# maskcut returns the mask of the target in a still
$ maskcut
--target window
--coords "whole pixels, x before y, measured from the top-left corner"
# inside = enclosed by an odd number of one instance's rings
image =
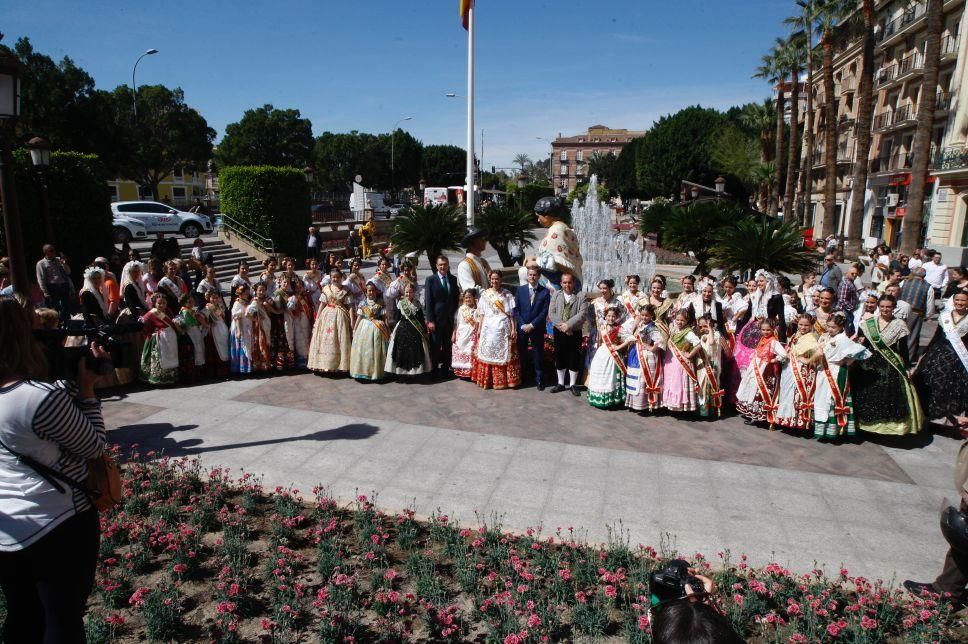
[[[172,170],[172,175],[173,181],[177,181],[179,182],[184,181],[183,167],[177,166]]]
[[[565,163],[560,166],[560,174],[563,175],[567,175],[568,173],[568,167]]]
[[[172,186],[172,196],[173,200],[176,204],[185,202],[187,197],[186,188],[182,186]]]
[[[583,161],[583,150],[578,150],[576,154],[576,161],[579,162]]]
[[[560,161],[565,162],[567,161],[567,151],[563,149],[560,153]]]

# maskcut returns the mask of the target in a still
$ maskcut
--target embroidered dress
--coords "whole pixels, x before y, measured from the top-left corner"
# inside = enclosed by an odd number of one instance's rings
[[[854,399],[854,411],[859,429],[868,432],[891,435],[902,435],[918,433],[924,422],[924,415],[915,389],[908,376],[907,340],[908,332],[907,325],[901,320],[893,319],[881,329],[879,318],[871,318],[864,321],[859,330],[871,352],[871,357],[855,365],[850,373],[850,383]]]
[[[813,427],[812,417],[814,392],[816,384],[817,371],[815,365],[805,364],[819,349],[818,336],[811,332],[804,335],[798,334],[792,337],[787,347],[788,360],[783,366],[780,377],[780,386],[777,425],[796,429],[808,430]]]
[[[304,292],[300,295],[294,294],[289,296],[286,301],[285,324],[287,340],[295,355],[295,366],[301,369],[306,368],[308,360],[310,343],[312,335],[314,312],[311,297]]]
[[[767,306],[769,300],[773,293],[769,292],[765,294],[757,290],[749,296],[750,317],[738,335],[733,354],[737,369],[740,374],[744,374],[752,359],[761,337],[759,322],[768,317]]]
[[[624,358],[616,347],[623,343],[630,335],[623,332],[621,326],[615,326],[611,328],[604,328],[589,370],[587,387],[588,391],[588,401],[590,405],[598,408],[605,409],[623,405],[626,399],[625,375],[626,369]]]
[[[251,287],[251,281],[246,277],[237,274],[230,280],[230,294],[229,309],[231,312],[237,298],[237,289],[243,285],[247,285]]]
[[[637,291],[634,295],[631,291],[627,290],[618,295],[618,299],[624,308],[626,316],[633,317],[637,316],[639,304],[648,302],[647,295],[641,291]]]
[[[318,270],[314,272],[307,271],[303,278],[305,294],[309,296],[314,312],[318,307],[322,287],[321,283],[323,275]]]
[[[635,337],[636,341],[630,347],[626,361],[626,407],[637,411],[648,410],[653,411],[661,406],[662,394],[662,351],[665,347],[665,336],[653,321],[646,325],[640,324],[636,318],[630,318],[623,326],[628,334]],[[658,353],[653,349],[659,349]]]
[[[165,384],[173,384],[177,382],[179,373],[178,337],[173,323],[169,317],[155,309],[151,309],[140,319],[144,323],[143,332],[145,336],[139,373],[139,379],[143,382],[154,385]]]
[[[845,435],[852,436],[856,434],[856,427],[853,408],[853,400],[849,385],[847,363],[852,360],[860,360],[870,356],[869,352],[861,345],[849,339],[844,332],[832,338],[827,334],[820,337],[818,349],[823,353],[815,387],[813,416],[814,422],[814,435],[818,438],[834,438]]]
[[[928,418],[937,419],[955,415],[964,415],[968,408],[968,360],[968,315],[964,315],[955,323],[953,311],[947,310],[938,315],[938,329],[924,353],[915,377],[916,384]]]
[[[252,319],[252,337],[250,359],[253,371],[258,372],[269,371],[271,367],[269,338],[271,331],[271,323],[269,315],[261,301],[253,299],[246,309],[246,315]]]
[[[483,388],[505,389],[517,387],[520,383],[520,366],[518,356],[517,343],[511,339],[514,323],[515,299],[509,292],[503,289],[497,291],[491,288],[482,292],[478,305],[477,313],[481,320],[478,340],[472,372],[472,379]]]
[[[455,375],[461,378],[471,378],[474,349],[477,337],[476,324],[477,309],[462,304],[458,310],[455,319],[455,340],[452,345],[452,363],[451,367]]]
[[[350,300],[349,305],[355,309],[359,307],[365,298],[365,286],[366,280],[358,273],[349,272],[343,286],[348,292],[350,296]]]
[[[208,303],[200,312],[206,319],[209,325],[208,331],[205,335],[206,364],[208,365],[207,375],[212,378],[223,378],[228,375],[230,368],[229,330],[224,321],[224,310],[221,305]]]
[[[586,370],[590,369],[590,364],[593,359],[601,340],[601,329],[605,328],[605,312],[607,308],[617,308],[620,314],[615,323],[620,325],[624,323],[628,317],[626,309],[621,303],[619,299],[615,297],[607,301],[603,297],[599,297],[592,301],[592,305],[588,309],[589,313],[592,317],[592,326],[588,337],[585,364]]]
[[[780,367],[777,362],[782,363],[787,359],[786,351],[782,344],[774,337],[761,337],[751,361],[744,372],[737,394],[736,411],[754,422],[768,422],[772,427],[777,420]]]
[[[697,377],[693,360],[685,356],[701,342],[691,328],[680,329],[677,323],[673,322],[663,358],[662,406],[672,411],[694,411],[698,409],[697,386]]]
[[[233,305],[231,314],[232,318],[230,329],[230,343],[231,373],[236,374],[240,373],[247,374],[253,372],[253,366],[251,360],[253,344],[253,318],[247,314],[247,304],[238,299]]]
[[[417,283],[402,275],[389,284],[384,292],[384,306],[388,316],[388,323],[390,327],[393,327],[398,319],[398,308],[397,304],[403,297],[404,291],[407,284],[414,284],[416,288],[415,293],[415,301],[422,301],[421,289]]]
[[[308,366],[311,370],[321,372],[344,372],[349,371],[352,335],[348,305],[350,297],[346,289],[331,284],[323,287],[321,295],[320,306],[315,323],[309,353]]]
[[[706,417],[713,414],[720,417],[725,393],[721,383],[723,360],[723,340],[718,332],[714,331],[710,334],[699,335],[702,348],[696,361],[696,370],[699,390],[697,394],[700,416]]]
[[[571,272],[579,283],[582,281],[582,270],[583,260],[581,256],[578,240],[573,230],[562,221],[557,220],[550,225],[544,237],[538,247],[536,258],[539,267],[556,289],[560,288],[560,277],[562,272],[566,270]]]
[[[387,351],[385,371],[393,374],[412,376],[429,372],[432,368],[429,343],[423,311],[419,305],[404,298],[397,303],[399,321],[394,328]]]
[[[358,307],[357,324],[353,332],[353,338],[351,348],[350,374],[353,378],[363,380],[379,380],[384,378],[390,332],[384,321],[384,309],[381,301],[367,299]]]
[[[295,354],[293,350],[286,322],[287,302],[288,296],[284,289],[279,289],[272,295],[271,302],[272,308],[264,307],[270,318],[270,363],[275,370],[280,371],[295,368]]]

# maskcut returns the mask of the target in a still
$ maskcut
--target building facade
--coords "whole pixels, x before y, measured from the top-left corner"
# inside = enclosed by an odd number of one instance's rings
[[[617,156],[625,145],[635,138],[644,136],[647,132],[622,129],[615,129],[602,125],[593,125],[584,133],[573,136],[563,137],[560,132],[557,138],[552,142],[551,173],[556,195],[560,194],[564,195],[571,191],[580,183],[588,179],[587,166],[589,159],[596,153],[605,155],[610,154]]]
[[[191,172],[186,170],[176,169],[161,181],[158,187],[158,195],[151,194],[149,187],[140,185],[134,181],[121,178],[116,178],[108,182],[112,202],[117,201],[151,200],[164,202],[176,207],[189,207],[197,198],[205,202],[210,200],[211,185],[214,181],[217,195],[217,180],[207,172]]]

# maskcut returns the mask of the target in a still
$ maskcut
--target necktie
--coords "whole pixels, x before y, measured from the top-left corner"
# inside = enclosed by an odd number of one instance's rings
[[[530,295],[530,303],[532,306],[534,302],[535,292],[533,287],[529,287]]]
[[[440,279],[445,292],[449,294],[449,289],[446,278],[444,275],[440,275]]]

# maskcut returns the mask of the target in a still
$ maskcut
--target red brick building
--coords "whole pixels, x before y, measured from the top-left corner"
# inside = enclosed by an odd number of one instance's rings
[[[587,163],[594,153],[618,155],[623,147],[634,138],[643,136],[647,132],[622,129],[615,129],[602,125],[592,125],[585,133],[567,137],[558,136],[552,143],[551,174],[556,194],[566,194],[581,182],[587,180]]]

